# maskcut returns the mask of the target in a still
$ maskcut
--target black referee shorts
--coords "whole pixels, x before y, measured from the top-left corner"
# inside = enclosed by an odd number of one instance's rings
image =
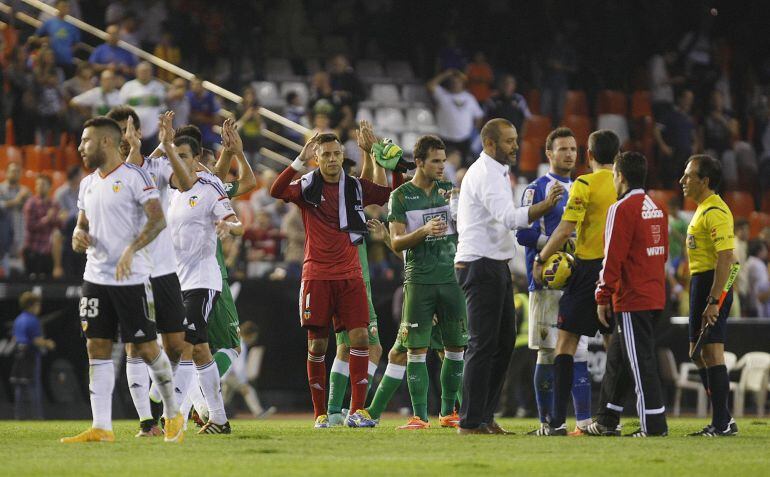
[[[702,327],[702,315],[707,305],[707,300],[710,293],[714,278],[714,270],[710,270],[705,272],[697,273],[691,275],[690,287],[689,318],[689,341],[693,343],[697,341]],[[728,293],[720,309],[716,323],[712,326],[704,343],[724,343],[726,340],[727,318],[733,302],[732,288]]]
[[[156,340],[156,326],[154,314],[153,293],[150,283],[135,285],[101,285],[85,281],[82,287],[79,311],[81,326],[87,339],[94,338],[117,340],[119,329],[122,342],[137,344]]]
[[[601,269],[603,259],[586,260],[576,259],[576,265],[562,296],[559,303],[559,315],[557,321],[557,327],[573,334],[594,337],[599,330],[602,334],[612,334],[612,324],[608,327],[604,327],[599,321],[596,313],[597,307],[595,299],[595,292]]]
[[[212,289],[191,289],[182,292],[186,314],[184,322],[185,328],[185,341],[194,345],[204,343],[208,343],[208,335],[207,331],[209,318],[214,305],[219,297],[220,292]]]
[[[169,274],[157,277],[151,277],[151,282],[154,296],[157,328],[158,332],[163,334],[168,333],[183,332],[185,329],[183,322],[185,318],[185,311],[180,284],[176,273]]]

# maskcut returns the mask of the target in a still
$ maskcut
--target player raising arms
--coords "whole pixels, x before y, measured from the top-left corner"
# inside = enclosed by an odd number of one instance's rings
[[[77,436],[61,439],[65,443],[114,441],[111,418],[112,394],[115,380],[113,363],[111,359],[112,345],[119,328],[123,342],[134,344],[139,355],[149,367],[149,372],[159,388],[167,415],[165,440],[182,442],[183,438],[183,419],[174,395],[171,364],[156,342],[156,328],[150,280],[151,259],[145,247],[152,242],[166,225],[157,190],[149,175],[139,167],[124,163],[120,150],[122,131],[114,120],[104,117],[96,117],[85,122],[79,151],[87,168],[96,170],[81,182],[78,203],[80,211],[72,240],[73,250],[80,253],[87,252],[87,258],[80,308],[81,323],[86,336],[89,361],[89,387],[93,419],[93,426]]]
[[[529,433],[535,435],[541,434],[552,413],[553,405],[553,365],[557,336],[556,324],[559,300],[563,291],[546,289],[536,283],[532,275],[534,257],[545,244],[559,223],[566,205],[571,184],[570,174],[577,160],[577,144],[573,133],[569,128],[562,127],[551,131],[546,140],[545,149],[550,165],[550,171],[529,185],[524,192],[521,205],[528,206],[543,201],[554,183],[560,183],[566,191],[559,204],[529,228],[517,231],[517,241],[526,247],[526,263],[529,286],[529,348],[538,350],[534,379],[534,387],[541,427]],[[581,337],[575,357],[572,393],[577,423],[574,435],[579,435],[591,421],[591,383],[587,365],[587,337]],[[574,250],[574,243],[569,238],[569,248]]]
[[[350,341],[351,412],[346,423],[352,427],[373,427],[375,423],[364,409],[368,380],[369,345],[368,333],[369,317],[365,286],[356,248],[367,231],[363,208],[370,204],[385,204],[391,190],[364,179],[356,179],[345,174],[342,169],[343,156],[342,145],[334,134],[317,134],[308,140],[298,158],[278,176],[270,191],[273,197],[297,204],[300,208],[307,233],[300,297],[300,323],[308,331],[308,356],[307,369],[317,428],[329,427],[326,404],[326,369],[324,358],[328,344],[329,325],[333,316],[335,331],[347,330]],[[302,171],[314,154],[320,167],[305,175],[299,180],[291,182],[297,172]]]

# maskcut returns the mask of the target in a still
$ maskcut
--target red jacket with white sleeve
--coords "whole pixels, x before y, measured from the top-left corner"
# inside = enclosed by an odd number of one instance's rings
[[[608,305],[612,299],[615,312],[624,312],[654,310],[663,310],[665,303],[665,265],[668,253],[668,224],[666,215],[645,193],[643,189],[633,189],[609,208],[605,230],[605,256],[595,297],[598,304]]]

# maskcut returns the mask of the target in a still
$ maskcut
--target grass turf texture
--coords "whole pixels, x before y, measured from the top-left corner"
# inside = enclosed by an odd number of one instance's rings
[[[215,475],[317,475],[321,476],[430,475],[558,475],[667,475],[694,475],[705,471],[708,475],[770,475],[770,420],[738,419],[740,435],[728,438],[689,438],[682,435],[700,429],[707,422],[702,419],[670,419],[670,437],[641,439],[588,437],[536,437],[521,435],[536,427],[535,419],[502,419],[500,424],[518,434],[513,436],[457,436],[453,430],[437,427],[423,431],[395,431],[404,419],[385,419],[377,429],[313,429],[309,419],[234,420],[232,435],[196,435],[194,426],[189,427],[183,444],[164,443],[161,438],[134,438],[138,424],[132,420],[115,422],[116,443],[62,445],[57,439],[83,431],[91,423],[86,421],[0,422],[0,445],[4,456],[0,474],[11,476],[40,475],[74,476]],[[637,420],[625,419],[624,432],[636,430]]]

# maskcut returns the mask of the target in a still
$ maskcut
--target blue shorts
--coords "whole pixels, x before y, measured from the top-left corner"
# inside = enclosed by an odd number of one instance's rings
[[[692,274],[690,283],[689,322],[689,338],[690,342],[696,342],[700,334],[702,323],[702,315],[707,305],[707,300],[713,284],[714,274],[714,270]],[[728,293],[720,309],[716,323],[712,326],[704,343],[724,343],[726,340],[727,319],[733,302],[732,288]]]

